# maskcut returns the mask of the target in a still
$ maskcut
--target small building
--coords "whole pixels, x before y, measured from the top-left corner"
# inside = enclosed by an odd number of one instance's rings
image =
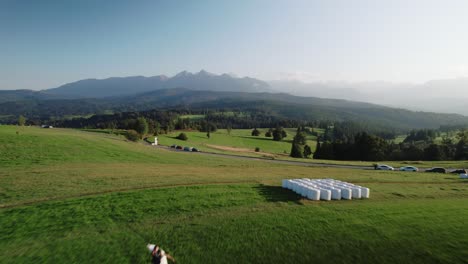
[[[151,144],[154,146],[158,145],[158,139],[156,136],[154,139],[154,143]]]

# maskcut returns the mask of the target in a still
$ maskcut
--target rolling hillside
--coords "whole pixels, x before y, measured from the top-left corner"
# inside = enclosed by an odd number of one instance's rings
[[[326,262],[349,263],[353,261],[375,263],[465,263],[468,254],[464,247],[467,242],[465,220],[468,212],[466,208],[467,189],[463,181],[454,177],[423,173],[415,174],[330,168],[315,168],[274,164],[268,162],[221,158],[182,152],[171,152],[125,141],[122,137],[100,133],[89,133],[67,129],[43,129],[32,127],[21,127],[18,136],[16,126],[0,126],[0,153],[9,153],[0,157],[0,263],[63,263],[108,262],[110,255],[116,263],[148,263],[150,258],[145,246],[149,242],[158,243],[180,263],[234,263],[267,262],[322,263]],[[371,199],[346,201],[310,201],[279,186],[284,178],[333,178],[366,186],[371,189]]]
[[[31,118],[47,119],[51,117],[58,118],[69,116],[83,116],[108,112],[143,111],[153,109],[191,109],[195,110],[210,109],[233,109],[253,113],[260,112],[278,118],[310,121],[317,120],[353,121],[364,122],[385,127],[391,127],[399,129],[428,128],[437,128],[441,125],[468,124],[468,117],[455,114],[443,114],[424,112],[418,112],[381,106],[373,104],[335,99],[327,99],[312,97],[299,97],[286,94],[202,91],[179,88],[173,89],[164,89],[128,96],[112,97],[93,99],[83,99],[23,100],[0,103],[0,115],[8,116],[10,122],[15,122],[18,115],[24,115]]]

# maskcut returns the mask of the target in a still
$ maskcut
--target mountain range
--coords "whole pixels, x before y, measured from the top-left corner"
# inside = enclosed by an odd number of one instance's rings
[[[69,98],[102,98],[106,97],[128,95],[157,90],[161,89],[178,88],[188,88],[194,90],[229,91],[246,92],[265,92],[272,91],[268,83],[250,77],[238,78],[227,74],[217,75],[202,70],[196,74],[185,71],[181,72],[172,77],[161,75],[150,77],[137,76],[131,77],[115,77],[101,80],[95,79],[88,79],[66,84],[56,88],[43,91],[48,94],[61,96]]]
[[[227,74],[215,75],[202,70],[197,73],[182,72],[172,77],[161,75],[150,77],[117,77],[105,79],[88,79],[66,84],[56,88],[39,91],[24,90],[0,91],[0,116],[8,117],[10,121],[21,114],[31,118],[45,119],[50,118],[62,118],[68,116],[80,116],[108,112],[137,111],[159,108],[191,108],[220,109],[225,108],[268,112],[272,115],[299,120],[334,120],[343,121],[348,120],[369,122],[402,129],[423,128],[436,128],[441,125],[468,124],[468,117],[456,114],[439,114],[431,112],[412,111],[365,102],[353,101],[348,99],[356,99],[363,94],[359,89],[354,89],[338,84],[321,83],[317,84],[308,84],[297,82],[267,82],[247,77],[240,78]],[[320,97],[333,97],[343,99],[328,99]],[[309,96],[298,96],[305,93],[309,93]],[[310,96],[316,93],[319,97]]]

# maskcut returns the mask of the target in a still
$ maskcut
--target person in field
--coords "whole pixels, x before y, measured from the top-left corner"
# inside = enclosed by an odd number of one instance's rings
[[[165,251],[161,249],[157,244],[152,251],[151,256],[152,254],[152,262],[150,263],[157,264],[168,264],[168,260],[169,260],[175,263],[176,262],[174,258],[170,255],[165,253]]]

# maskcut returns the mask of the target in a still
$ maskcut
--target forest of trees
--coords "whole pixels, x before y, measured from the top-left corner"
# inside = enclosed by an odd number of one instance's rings
[[[323,137],[318,137],[316,150],[313,156],[316,159],[345,160],[376,161],[389,160],[427,160],[431,161],[444,160],[465,160],[468,156],[468,131],[460,131],[457,136],[458,142],[455,143],[453,139],[445,136],[440,143],[434,142],[436,132],[429,130],[421,130],[419,131],[412,131],[402,143],[396,144],[391,140],[387,140],[377,135],[370,134],[366,132],[356,133],[352,138],[348,135],[345,137],[340,137],[328,140]]]
[[[250,113],[246,112],[238,113],[234,112],[212,111],[203,112],[178,110],[152,110],[150,111],[118,113],[109,115],[95,115],[88,118],[79,118],[59,120],[50,120],[41,122],[58,127],[98,129],[131,129],[136,130],[137,123],[137,119],[141,117],[147,120],[149,127],[149,133],[166,133],[175,130],[183,130],[187,129],[208,132],[213,132],[219,129],[245,129],[260,128],[283,127],[297,127],[306,125],[311,127],[318,126],[326,126],[333,122],[323,121],[306,122],[271,116],[261,113]],[[181,116],[188,115],[197,115],[204,114],[204,118],[199,119],[181,118]],[[286,137],[282,133],[280,139]]]
[[[305,121],[283,118],[261,112],[249,112],[216,110],[202,111],[193,111],[181,109],[174,109],[170,110],[156,110],[110,114],[95,115],[88,118],[80,118],[57,120],[49,120],[47,124],[59,127],[99,129],[119,129],[131,131],[129,136],[133,139],[140,138],[148,134],[156,135],[171,132],[175,130],[195,130],[206,132],[208,137],[218,129],[227,129],[228,133],[233,129],[254,129],[251,134],[255,136],[261,135],[257,128],[271,128],[265,133],[265,137],[269,137],[278,142],[287,136],[286,132],[282,127],[299,127],[291,145],[291,156],[301,158],[311,156],[312,151],[304,139],[305,132],[317,136],[317,147],[312,156],[317,159],[378,161],[383,160],[458,160],[468,158],[467,149],[468,137],[464,131],[456,135],[451,135],[450,128],[460,128],[447,126],[437,130],[425,129],[409,131],[408,135],[402,142],[397,144],[394,140],[400,131],[390,128],[368,123],[348,121],[338,122],[322,120],[303,122]],[[319,135],[317,132],[309,131],[307,127],[314,127],[321,128],[324,132]],[[441,142],[434,142],[435,138],[440,136],[443,130],[446,135]],[[203,118],[186,118],[187,115],[199,115]],[[28,119],[26,123],[35,122]]]

